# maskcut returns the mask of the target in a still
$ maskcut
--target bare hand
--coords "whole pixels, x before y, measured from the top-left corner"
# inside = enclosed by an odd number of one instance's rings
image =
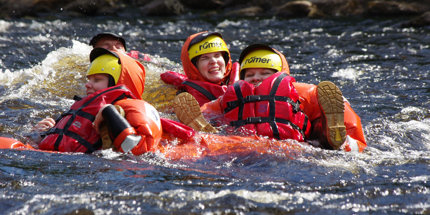
[[[111,104],[107,104],[105,105],[101,108],[97,114],[93,123],[93,128],[97,131],[95,132],[100,133],[99,129],[100,125],[103,121],[102,111],[103,111],[105,107],[109,106]]]
[[[34,126],[34,130],[38,131],[39,132],[47,131],[49,129],[55,126],[56,123],[54,119],[47,117],[49,118],[46,118],[40,121]]]

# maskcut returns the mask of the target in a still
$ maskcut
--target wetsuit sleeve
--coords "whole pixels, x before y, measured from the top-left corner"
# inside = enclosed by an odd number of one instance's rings
[[[239,73],[240,75],[240,64],[238,62],[234,62],[232,65],[231,73],[230,73],[228,85],[231,85],[235,83],[235,82],[240,80]]]
[[[196,131],[192,128],[184,124],[169,119],[161,118],[161,122],[163,130],[163,138],[168,139],[178,138],[183,141],[182,142],[186,141],[191,140],[191,138],[195,136]]]
[[[110,137],[113,139],[115,147],[118,150],[126,153],[130,151],[138,144],[142,137],[137,135],[135,130],[129,123],[117,110],[113,105],[109,105],[104,108],[102,112],[103,119],[104,123],[108,126]]]
[[[167,84],[174,85],[174,86],[179,88],[183,87],[183,84],[182,84],[187,78],[185,75],[177,73],[177,72],[170,71],[166,71],[160,75],[161,80],[165,82]]]
[[[218,115],[222,115],[223,113],[221,106],[221,102],[222,96],[218,98],[217,99],[210,102],[208,102],[204,104],[200,107],[201,112],[206,115],[213,115],[211,114]]]
[[[306,114],[311,122],[318,118],[322,117],[322,111],[319,105],[317,95],[317,87],[316,85],[308,84],[303,83],[293,82],[293,85],[297,91],[299,96],[300,105],[300,109]]]
[[[356,142],[356,146],[354,141],[350,142],[345,148],[346,151],[354,151],[359,150],[357,151],[362,152],[367,145],[365,139],[363,131],[360,117],[356,114],[350,105],[347,101],[345,101],[345,105],[344,122],[346,129],[346,131],[347,135],[354,139]]]
[[[159,115],[155,108],[145,101],[136,99],[125,99],[117,102],[114,104],[120,106],[124,109],[125,115],[125,119],[131,127],[121,131],[121,132],[114,140],[114,144],[117,149],[123,152],[130,151],[135,155],[140,155],[146,152],[155,150],[159,143],[162,135],[162,128]],[[129,136],[130,142],[125,142]]]

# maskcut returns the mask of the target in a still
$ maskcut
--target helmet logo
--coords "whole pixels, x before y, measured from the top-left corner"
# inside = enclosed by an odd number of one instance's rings
[[[81,128],[81,123],[78,121],[74,121],[72,125],[78,128]]]
[[[203,43],[203,44],[199,46],[199,50],[202,51],[200,50],[205,49],[216,48],[216,47],[220,48],[222,47],[222,43],[220,42],[207,42]]]
[[[247,58],[245,62],[244,63],[244,64],[253,63],[258,63],[269,64],[271,60],[270,58],[265,58],[255,57],[255,56],[248,59]]]

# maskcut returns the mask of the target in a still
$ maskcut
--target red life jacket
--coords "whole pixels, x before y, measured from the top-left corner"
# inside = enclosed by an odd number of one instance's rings
[[[56,121],[56,125],[46,132],[45,136],[39,144],[39,149],[64,152],[80,152],[91,153],[101,147],[102,143],[100,137],[93,127],[92,123],[101,107],[102,107],[106,104],[112,104],[119,100],[127,98],[135,98],[131,92],[123,85],[116,86],[98,91],[76,102],[71,106],[70,110],[62,114]]]
[[[190,80],[187,76],[171,71],[167,71],[161,74],[160,77],[165,83],[173,85],[179,89],[178,93],[185,91],[191,94],[195,97],[198,102],[200,106],[208,102],[216,99],[225,93],[228,84],[230,85],[239,80],[239,63],[235,62],[231,67],[231,70],[228,77],[226,76],[225,80],[227,85],[222,84],[215,84],[210,82],[199,80]]]
[[[208,102],[216,99],[225,93],[226,88],[227,90],[227,85],[219,85],[204,81],[199,81],[187,79],[187,80],[182,83],[183,87],[183,91],[184,90],[194,96],[198,102],[200,106]]]
[[[278,72],[266,79],[256,88],[250,83],[243,81],[237,81],[234,85],[229,86],[225,94],[221,100],[221,106],[224,111],[226,120],[233,126],[238,127],[242,126],[251,131],[255,131],[259,135],[266,136],[278,139],[294,139],[298,141],[303,141],[308,135],[311,127],[308,118],[300,109],[299,97],[292,83],[295,81],[294,78],[284,73]]]

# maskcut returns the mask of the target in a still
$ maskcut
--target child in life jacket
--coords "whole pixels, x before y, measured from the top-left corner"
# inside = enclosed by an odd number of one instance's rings
[[[209,32],[205,31],[194,34],[187,38],[182,48],[181,55],[182,64],[185,75],[170,71],[163,73],[160,77],[165,83],[173,85],[179,89],[178,94],[181,92],[187,92],[194,96],[200,106],[207,102],[217,99],[219,96],[223,95],[228,85],[233,83],[238,80],[238,63],[232,64],[230,53],[226,44],[220,33],[214,32]]]
[[[152,105],[140,99],[144,89],[145,75],[144,67],[136,60],[120,52],[111,51],[101,48],[94,48],[90,54],[91,64],[87,72],[88,81],[85,85],[87,96],[78,100],[71,106],[70,110],[64,113],[55,121],[51,118],[47,118],[39,122],[35,127],[37,131],[46,131],[42,140],[38,142],[38,149],[65,152],[79,152],[90,153],[98,149],[111,147],[118,151],[126,153],[130,152],[136,155],[151,151],[159,144],[162,133],[162,129],[159,114]],[[98,125],[102,120],[107,128],[110,141],[102,142]],[[123,112],[124,117],[119,113]],[[97,124],[95,128],[93,122]],[[112,144],[111,146],[105,144]]]
[[[126,46],[126,42],[124,38],[116,34],[109,32],[104,32],[96,35],[90,40],[89,45],[90,45],[94,48],[102,48],[113,51],[121,51],[125,53],[131,57],[137,59],[141,61],[151,62],[151,58],[148,55],[135,50],[132,50],[128,52],[126,52],[127,50]]]
[[[248,47],[241,53],[239,61],[241,65],[240,78],[242,80],[229,87],[224,95],[212,102],[207,103],[200,108],[205,115],[222,115],[225,121],[234,127],[252,124],[263,126],[268,122],[272,129],[266,129],[269,137],[272,131],[275,138],[276,127],[283,115],[290,115],[302,111],[311,122],[307,125],[310,129],[309,134],[305,136],[306,140],[317,139],[323,148],[332,149],[342,148],[347,151],[363,151],[366,145],[359,116],[354,112],[348,102],[344,100],[341,91],[331,82],[321,82],[318,86],[309,84],[299,83],[289,76],[289,67],[284,55],[269,46],[259,44],[255,44]],[[281,88],[281,92],[288,91],[297,93],[299,102],[294,104],[294,95],[292,101],[278,95]],[[284,75],[290,80],[286,84],[278,79]],[[183,113],[179,113],[178,119],[180,115],[186,121],[192,121]],[[298,125],[293,120],[289,122],[293,128]],[[285,108],[287,102],[292,105]],[[194,125],[189,122],[190,127]],[[305,119],[299,122],[306,122]],[[252,84],[254,88],[248,86]]]
[[[276,139],[292,139],[303,142],[307,139],[310,133],[311,124],[304,112],[300,110],[299,96],[292,84],[295,80],[287,74],[279,71],[283,71],[283,67],[288,64],[283,64],[281,59],[278,54],[268,50],[257,50],[251,58],[247,59],[242,65],[241,79],[228,87],[224,95],[213,101],[207,103],[202,106],[202,110],[207,110],[212,107],[211,115],[215,112],[218,116],[222,116],[221,120],[217,120],[219,124],[227,124],[231,126],[224,129],[227,134],[241,134],[247,136],[258,135]],[[180,120],[187,124],[188,116],[194,112],[184,107],[174,109]],[[174,106],[187,106],[186,100],[189,95],[185,94],[179,94],[174,101]],[[192,120],[191,127],[195,126],[195,120]]]

